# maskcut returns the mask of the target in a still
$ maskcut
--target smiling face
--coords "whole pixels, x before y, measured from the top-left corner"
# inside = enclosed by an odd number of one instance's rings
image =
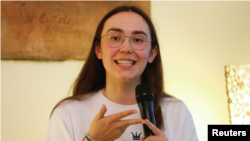
[[[151,43],[146,41],[146,45],[144,49],[139,51],[133,49],[130,44],[129,37],[125,37],[124,41],[119,48],[115,48],[111,47],[107,40],[105,35],[101,40],[100,46],[96,46],[95,51],[97,57],[102,60],[104,67],[106,71],[106,77],[107,81],[112,81],[117,82],[117,80],[122,81],[133,81],[140,84],[142,74],[147,64],[152,62],[157,54],[157,48],[151,49]],[[151,41],[150,31],[148,25],[144,19],[138,14],[133,12],[120,12],[110,17],[105,23],[102,32],[102,36],[108,33],[115,31],[127,36],[142,34],[146,35],[147,39]]]

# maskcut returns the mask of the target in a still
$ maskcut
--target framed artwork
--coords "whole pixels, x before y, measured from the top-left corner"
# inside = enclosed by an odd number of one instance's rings
[[[112,1],[107,2],[101,1],[31,1],[1,1],[1,60],[35,60],[39,61],[66,60],[85,60],[87,57],[92,44],[96,28],[101,19],[107,12],[116,7],[123,5],[131,5],[136,6],[142,9],[150,16],[150,1],[120,1],[118,2]]]

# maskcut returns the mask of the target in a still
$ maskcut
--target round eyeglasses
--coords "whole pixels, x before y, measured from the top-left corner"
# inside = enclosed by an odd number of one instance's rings
[[[135,50],[139,51],[144,49],[148,41],[149,42],[151,43],[152,42],[148,40],[145,34],[135,34],[131,36],[125,36],[121,33],[116,31],[111,31],[106,34],[100,37],[102,37],[106,36],[107,43],[113,48],[117,48],[121,46],[125,40],[125,37],[129,37],[129,41],[132,48]]]

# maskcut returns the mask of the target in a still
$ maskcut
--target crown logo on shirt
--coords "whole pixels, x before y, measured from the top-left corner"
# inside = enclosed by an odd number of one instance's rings
[[[133,137],[133,140],[140,140],[140,135],[142,134],[141,132],[138,136],[136,131],[136,133],[135,135],[132,131],[131,133]]]

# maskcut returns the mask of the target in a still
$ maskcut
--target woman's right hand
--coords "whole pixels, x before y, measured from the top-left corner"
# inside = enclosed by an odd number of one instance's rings
[[[137,112],[136,110],[129,110],[125,111],[115,114],[104,117],[105,114],[107,110],[106,106],[103,104],[99,112],[94,119],[91,124],[90,127],[88,134],[90,137],[96,141],[112,141],[120,137],[124,132],[128,126],[136,124],[145,124],[145,121],[142,119],[133,119],[121,120],[121,119]]]

